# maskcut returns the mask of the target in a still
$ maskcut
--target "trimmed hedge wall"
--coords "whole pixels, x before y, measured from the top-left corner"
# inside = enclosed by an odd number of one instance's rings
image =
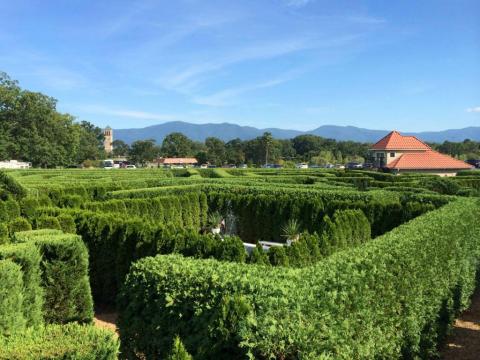
[[[322,359],[429,358],[436,355],[437,344],[441,342],[455,315],[468,305],[468,300],[474,289],[476,273],[480,263],[480,243],[479,200],[463,198],[421,216],[364,245],[336,253],[313,266],[301,269],[273,268],[207,260],[194,260],[174,255],[142,259],[132,266],[119,299],[119,324],[122,343],[122,356],[129,359],[141,358],[156,359],[165,355],[174,337],[178,335],[195,359],[228,358]]]
[[[332,217],[337,209],[360,209],[367,217],[371,225],[371,234],[375,237],[385,233],[416,216],[431,210],[448,202],[443,196],[441,200],[430,201],[428,197],[417,200],[407,196],[400,198],[397,194],[381,193],[371,193],[362,196],[362,193],[310,193],[298,192],[278,193],[274,191],[264,194],[248,194],[236,193],[232,190],[224,189],[224,192],[212,191],[208,192],[209,207],[213,210],[218,210],[224,215],[233,214],[236,228],[240,237],[247,242],[254,243],[259,240],[274,241],[282,241],[282,228],[289,219],[297,219],[302,229],[311,233],[321,232],[324,226],[324,215]],[[415,212],[410,212],[411,206],[415,206]]]
[[[144,257],[159,254],[169,254],[173,252],[200,258],[214,257],[220,260],[239,261],[245,261],[246,254],[241,240],[237,238],[228,239],[224,242],[210,234],[202,235],[194,228],[181,228],[172,224],[153,225],[138,218],[123,220],[116,214],[105,214],[83,211],[70,211],[69,213],[75,218],[77,231],[82,237],[90,253],[90,279],[94,300],[99,303],[114,303],[119,289],[123,282],[132,262]]]
[[[99,202],[86,202],[82,207],[87,210],[105,213],[114,213],[121,214],[126,217],[137,216],[153,221],[158,224],[163,224],[168,223],[174,226],[194,228],[200,229],[206,222],[208,207],[206,199],[206,195],[200,192],[194,192],[176,196],[164,196],[145,199],[116,199]]]
[[[4,171],[0,171],[0,189],[4,189],[7,193],[11,194],[15,197],[19,199],[25,197],[27,194],[27,190],[15,179]]]
[[[25,325],[25,321],[23,309],[23,284],[21,267],[10,260],[0,260],[0,338],[4,335],[9,335],[13,332],[24,329]]]
[[[0,246],[0,259],[10,259],[21,267],[23,282],[23,314],[26,321],[26,325],[35,327],[43,324],[43,316],[44,290],[41,286],[41,273],[40,268],[41,256],[39,250],[32,244],[25,243],[21,244],[13,244]]]
[[[41,257],[41,268],[42,286],[45,291],[44,318],[46,323],[65,323],[73,321],[90,323],[93,318],[93,304],[88,275],[88,251],[81,238],[77,235],[63,234],[59,231],[51,230],[33,231],[15,233],[15,241],[20,242],[33,243],[39,250]]]
[[[119,346],[118,340],[112,331],[97,328],[93,326],[81,325],[73,323],[65,325],[49,325],[36,329],[30,328],[7,337],[0,337],[0,360],[81,360],[113,360],[117,359]]]

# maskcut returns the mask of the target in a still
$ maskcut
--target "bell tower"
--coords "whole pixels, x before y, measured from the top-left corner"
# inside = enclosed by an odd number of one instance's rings
[[[112,127],[107,126],[104,130],[104,149],[107,154],[112,152],[113,150],[113,130],[110,128]]]

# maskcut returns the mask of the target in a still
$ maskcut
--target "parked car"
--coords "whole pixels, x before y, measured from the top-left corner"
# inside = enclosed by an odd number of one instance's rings
[[[362,169],[363,167],[364,166],[360,163],[356,162],[350,162],[346,164],[346,168],[349,169]]]
[[[476,159],[468,159],[470,160],[466,160],[466,164],[467,163],[476,167],[476,168],[480,168],[480,160]]]
[[[128,165],[126,165],[125,168],[128,169],[134,169],[138,168],[134,165],[130,164]]]
[[[243,169],[247,169],[248,168],[247,164],[242,164],[238,166],[240,167],[238,168]]]
[[[341,164],[336,164],[334,167],[338,169],[345,169],[345,166]]]
[[[307,163],[298,163],[297,165],[296,163],[296,168],[301,169],[308,169],[308,167],[309,167]]]
[[[363,164],[363,168],[366,169],[373,169],[374,167],[373,163],[372,163],[367,162]]]

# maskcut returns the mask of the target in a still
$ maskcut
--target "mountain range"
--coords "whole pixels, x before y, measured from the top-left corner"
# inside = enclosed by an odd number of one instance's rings
[[[120,129],[114,129],[114,139],[122,140],[129,144],[137,140],[153,139],[159,144],[162,142],[165,136],[173,132],[181,132],[192,140],[203,141],[208,137],[216,137],[221,139],[227,141],[237,138],[244,140],[248,140],[260,136],[265,132],[270,132],[274,138],[281,139],[286,139],[305,134],[311,134],[343,141],[349,140],[358,142],[373,143],[377,141],[393,129],[389,130],[373,130],[350,126],[346,126],[324,125],[310,131],[289,130],[276,128],[269,128],[261,129],[253,127],[227,123],[216,123],[196,124],[178,121],[174,121],[142,128]],[[409,132],[401,132],[405,135],[413,135],[426,142],[438,142],[451,141],[458,142],[468,139],[476,141],[480,141],[480,127],[468,127],[461,129],[452,129],[440,131],[419,132],[415,133]]]

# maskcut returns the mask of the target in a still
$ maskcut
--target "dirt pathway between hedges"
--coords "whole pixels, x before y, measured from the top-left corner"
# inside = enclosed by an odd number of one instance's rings
[[[472,298],[472,303],[469,309],[464,312],[456,321],[451,335],[447,339],[446,346],[442,353],[442,360],[476,360],[480,359],[480,289],[477,290]]]
[[[106,309],[100,308],[101,309],[96,309],[95,313],[94,322],[95,326],[106,329],[111,330],[117,333],[118,336],[118,330],[116,326],[116,323],[118,315],[116,312],[110,309]]]

